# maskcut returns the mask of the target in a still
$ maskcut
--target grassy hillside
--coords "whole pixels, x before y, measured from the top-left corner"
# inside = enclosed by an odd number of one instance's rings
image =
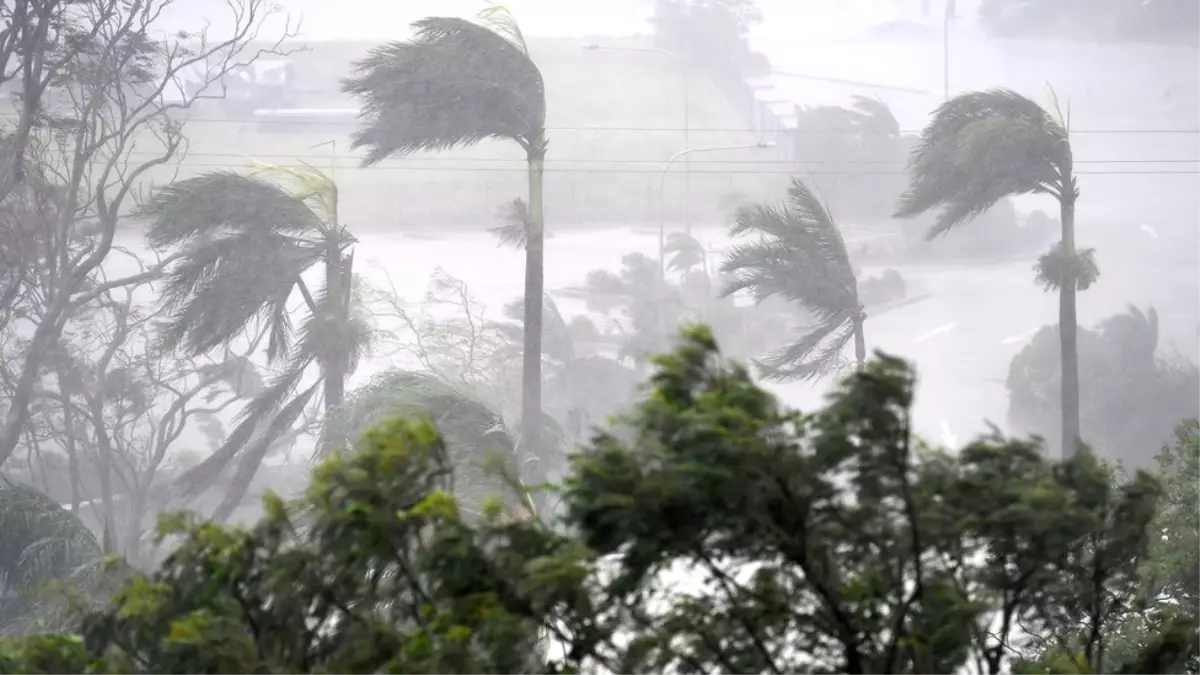
[[[677,65],[656,53],[582,49],[588,43],[636,45],[611,39],[530,39],[530,50],[543,72],[547,87],[550,146],[546,177],[547,221],[550,227],[585,226],[589,224],[657,222],[660,173],[667,158],[684,147],[683,79]],[[219,103],[196,109],[186,128],[191,147],[180,173],[182,177],[207,170],[245,166],[251,159],[282,164],[307,161],[324,169],[332,165],[342,190],[343,220],[353,228],[417,229],[452,226],[481,228],[493,226],[497,210],[505,202],[525,194],[523,153],[514,144],[495,142],[438,154],[425,153],[363,169],[348,145],[355,122],[257,124],[225,118]],[[787,177],[781,171],[781,148],[699,153],[692,160],[693,222],[715,224],[732,195],[777,197]],[[711,82],[698,73],[690,74],[690,148],[753,143],[760,140]],[[311,44],[292,56],[300,87],[321,92],[310,95],[303,106],[352,107],[355,103],[337,95],[337,82],[349,72],[351,62],[366,53],[371,43],[332,42]],[[685,184],[681,162],[675,164],[664,191],[669,220],[681,220]],[[170,175],[162,170],[155,179],[168,180]]]

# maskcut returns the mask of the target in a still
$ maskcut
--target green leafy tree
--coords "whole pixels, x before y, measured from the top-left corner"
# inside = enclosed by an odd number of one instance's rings
[[[602,433],[575,457],[564,485],[565,529],[505,515],[498,499],[478,518],[463,518],[453,494],[453,465],[444,441],[428,422],[390,420],[365,435],[354,452],[332,454],[316,469],[309,491],[293,506],[268,496],[263,521],[248,530],[179,517],[166,525],[183,539],[161,569],[128,582],[109,606],[88,616],[78,639],[42,635],[0,647],[0,669],[9,672],[703,672],[950,673],[967,669],[996,674],[1031,665],[1016,658],[1031,635],[1063,646],[1054,672],[1173,672],[1196,627],[1175,621],[1126,662],[1105,658],[1115,625],[1132,612],[1163,486],[1144,472],[1120,482],[1087,452],[1061,463],[1048,461],[1035,443],[986,436],[953,454],[930,448],[911,436],[912,373],[902,361],[881,355],[844,381],[824,409],[808,414],[786,409],[739,365],[721,359],[710,331],[695,327],[673,354],[657,357],[651,393],[629,413],[630,441]]]
[[[326,410],[341,403],[346,381],[370,343],[372,331],[353,276],[353,238],[338,219],[336,185],[319,171],[266,167],[257,175],[216,172],[173,183],[158,191],[146,210],[152,221],[146,237],[153,247],[181,250],[182,256],[170,270],[161,298],[171,313],[162,330],[162,347],[194,355],[211,352],[254,330],[266,330],[268,362],[283,365],[275,379],[244,408],[239,422],[219,449],[180,478],[185,494],[195,494],[211,485],[235,459],[241,458],[227,498],[216,511],[223,518],[236,508],[273,441],[293,426],[321,389]],[[289,302],[299,293],[307,311],[296,340]],[[314,292],[301,275],[313,268],[323,269],[323,287]],[[314,364],[320,376],[312,384],[302,385],[302,378]]]
[[[344,82],[344,90],[364,99],[364,127],[354,133],[354,147],[367,147],[366,165],[421,150],[437,151],[497,139],[510,140],[525,150],[528,168],[529,195],[524,210],[527,220],[523,243],[526,255],[524,325],[540,327],[525,333],[522,388],[522,440],[529,448],[539,447],[542,403],[541,355],[544,270],[543,172],[547,146],[545,88],[541,73],[531,57],[518,24],[505,8],[493,4],[480,13],[481,24],[460,18],[430,17],[413,23],[414,38],[377,48],[356,65],[357,74]]]
[[[962,94],[939,107],[909,159],[910,189],[901,197],[896,216],[912,217],[940,207],[940,212],[928,235],[931,239],[973,220],[1005,197],[1022,194],[1046,194],[1056,199],[1060,207],[1061,241],[1039,259],[1036,268],[1038,281],[1048,290],[1058,290],[1062,375],[1061,402],[1061,450],[1068,455],[1075,454],[1080,443],[1080,405],[1076,293],[1087,289],[1099,277],[1092,250],[1075,248],[1075,217],[1078,192],[1068,131],[1069,122],[1059,111],[1053,116],[1030,99],[1010,90],[997,90]]]
[[[735,278],[725,287],[725,295],[747,291],[759,302],[774,296],[782,297],[808,311],[817,322],[801,339],[768,355],[759,364],[764,376],[781,381],[818,378],[841,364],[841,355],[848,342],[854,341],[856,362],[861,367],[867,357],[863,327],[866,316],[859,295],[857,279],[839,230],[826,208],[806,185],[793,179],[786,203],[780,206],[757,204],[744,206],[738,211],[731,235],[759,234],[759,241],[737,245],[721,267]]]
[[[1165,488],[1162,503],[1152,527],[1151,550],[1142,571],[1142,599],[1145,609],[1127,616],[1117,629],[1110,651],[1115,661],[1136,663],[1135,659],[1175,626],[1184,625],[1193,628],[1200,624],[1200,511],[1197,507],[1200,502],[1200,422],[1193,418],[1180,424],[1173,439],[1157,458],[1159,476]],[[1200,673],[1200,650],[1195,638],[1179,642],[1187,673]],[[1147,668],[1136,672],[1153,672]]]
[[[1155,310],[1133,308],[1103,320],[1093,329],[1083,328],[1078,332],[1081,370],[1081,431],[1095,453],[1133,468],[1152,468],[1155,449],[1171,439],[1179,420],[1194,416],[1200,408],[1200,370],[1191,362],[1158,357],[1158,316]],[[1061,392],[1060,344],[1057,326],[1045,326],[1012,358],[1006,382],[1009,397],[1008,420],[1012,429],[1053,438],[1060,432],[1061,419],[1055,407]]]

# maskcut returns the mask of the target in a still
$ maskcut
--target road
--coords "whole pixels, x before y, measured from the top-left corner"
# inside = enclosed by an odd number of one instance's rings
[[[868,346],[911,359],[918,365],[919,380],[915,417],[917,429],[932,441],[948,433],[961,441],[986,430],[987,420],[1003,426],[1007,404],[1003,382],[1010,361],[1039,327],[1057,322],[1057,299],[1033,283],[1032,260],[993,265],[896,266],[913,292],[932,294],[928,300],[867,320]],[[1094,242],[1102,275],[1098,284],[1079,296],[1079,321],[1087,327],[1134,304],[1144,307],[1153,303],[1160,315],[1160,349],[1197,359],[1197,331],[1200,327],[1200,291],[1193,254],[1181,251],[1179,243],[1142,237],[1134,240]],[[443,239],[402,235],[363,234],[356,254],[360,271],[374,282],[383,281],[385,269],[404,298],[418,301],[435,266],[469,283],[472,293],[494,311],[522,293],[522,252],[498,247],[488,235],[461,235]],[[549,290],[578,284],[590,269],[618,267],[623,254],[636,251],[653,255],[657,241],[653,235],[627,231],[613,231],[557,234],[547,241],[546,282]],[[790,404],[809,409],[821,401],[826,387],[791,384],[773,387]],[[355,381],[387,366],[386,362],[368,362]],[[713,243],[720,235],[705,233],[705,243]]]
[[[931,294],[928,299],[867,320],[867,345],[915,361],[919,376],[915,418],[917,430],[930,440],[950,435],[961,441],[986,430],[988,420],[1003,427],[1007,403],[1003,382],[1010,361],[1039,327],[1057,322],[1057,299],[1033,283],[1032,260],[990,265],[918,266],[895,265],[913,294]],[[1119,236],[1081,242],[1096,247],[1101,276],[1096,286],[1079,295],[1079,321],[1087,327],[1132,305],[1156,307],[1160,318],[1160,354],[1176,353],[1197,361],[1200,324],[1200,287],[1197,236],[1156,238],[1136,232],[1133,226]],[[418,302],[425,292],[431,273],[438,267],[468,283],[472,295],[486,304],[488,314],[496,315],[504,304],[523,292],[523,252],[497,246],[495,238],[487,234],[429,235],[362,233],[356,251],[356,269],[375,285],[386,285],[389,276],[404,301]],[[559,233],[547,239],[546,282],[548,290],[578,285],[590,269],[618,269],[622,256],[630,252],[655,253],[657,238],[646,230],[614,230]],[[787,403],[807,410],[820,404],[828,385],[793,384],[771,386]],[[349,385],[354,386],[394,364],[380,356],[363,363]],[[718,231],[699,233],[707,247],[721,247],[724,238]],[[132,272],[121,259],[106,266],[111,274]],[[564,312],[580,307],[578,303],[562,301]],[[880,270],[867,267],[864,272],[876,275]],[[136,251],[135,241],[124,244]]]

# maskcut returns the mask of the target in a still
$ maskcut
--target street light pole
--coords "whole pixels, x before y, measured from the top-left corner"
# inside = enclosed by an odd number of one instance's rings
[[[676,153],[669,158],[660,173],[659,190],[658,257],[660,287],[658,291],[661,297],[657,298],[659,327],[660,334],[665,341],[667,332],[665,307],[666,301],[665,258],[665,185],[666,177],[672,165],[681,158],[686,160],[691,154],[706,152],[774,147],[775,143],[770,141],[759,143],[696,148],[686,148]]]
[[[665,181],[671,166],[680,159],[685,159],[695,153],[745,149],[766,148],[774,147],[775,143],[771,141],[758,143],[696,148],[686,148],[672,155],[665,164],[660,174],[659,194],[658,252],[660,272],[660,280],[665,280]]]
[[[655,53],[664,56],[674,62],[679,70],[681,78],[683,102],[683,147],[687,148],[691,146],[690,139],[690,77],[686,62],[682,58],[671,52],[663,49],[652,47],[636,47],[608,46],[593,43],[584,46],[584,49],[595,51],[601,50],[610,51],[645,52]],[[689,234],[691,229],[691,172],[690,159],[685,156],[685,225]]]

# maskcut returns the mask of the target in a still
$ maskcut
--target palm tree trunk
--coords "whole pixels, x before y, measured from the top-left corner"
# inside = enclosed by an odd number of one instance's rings
[[[1073,277],[1068,277],[1060,289],[1059,304],[1059,329],[1061,356],[1062,453],[1064,458],[1070,458],[1078,452],[1080,440],[1080,400],[1077,343],[1077,280]],[[1072,177],[1068,174],[1064,177],[1060,203],[1060,212],[1063,250],[1068,260],[1073,260],[1075,253],[1075,206],[1076,196]]]
[[[342,251],[339,245],[331,244],[325,255],[327,308],[336,313],[338,321],[348,319],[346,298],[348,281]],[[341,345],[336,345],[336,353],[328,355],[322,364],[324,405],[326,412],[342,403],[345,395],[346,364],[344,351]]]
[[[522,383],[521,449],[525,456],[539,456],[541,448],[541,378],[544,277],[544,221],[543,206],[544,144],[539,144],[528,149],[529,221],[526,246],[524,302],[524,333]]]
[[[866,353],[864,329],[864,316],[860,310],[853,320],[853,324],[855,351],[857,366],[861,370],[865,363],[866,359]]]

